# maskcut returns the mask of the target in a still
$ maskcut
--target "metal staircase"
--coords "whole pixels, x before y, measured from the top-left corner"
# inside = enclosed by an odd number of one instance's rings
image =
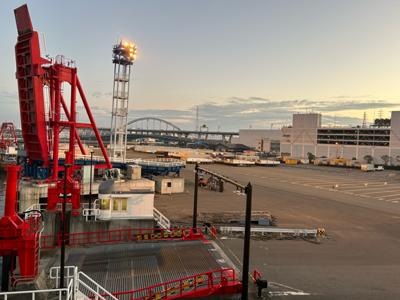
[[[68,283],[68,287],[72,283],[73,288],[72,299],[81,300],[93,299],[108,300],[118,300],[115,296],[108,291],[89,276],[83,272],[78,270],[77,266],[65,266],[64,270],[66,279]],[[54,267],[50,269],[50,279],[55,280],[56,284],[56,289],[60,288],[59,287],[60,267]]]
[[[160,228],[167,229],[168,231],[171,227],[171,225],[170,221],[167,217],[154,207],[153,210],[154,219]]]

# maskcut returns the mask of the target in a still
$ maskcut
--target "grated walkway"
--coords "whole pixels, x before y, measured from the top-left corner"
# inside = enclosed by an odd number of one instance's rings
[[[213,248],[212,244],[205,244],[200,241],[177,241],[172,242],[135,243],[115,245],[97,246],[89,248],[72,249],[70,253],[66,265],[76,265],[81,270],[91,277],[109,291],[111,292],[135,290],[157,284],[163,282],[169,281],[224,267],[228,267],[225,261],[221,260],[218,252]]]

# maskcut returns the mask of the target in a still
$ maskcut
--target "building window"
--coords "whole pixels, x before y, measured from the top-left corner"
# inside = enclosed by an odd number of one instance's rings
[[[172,187],[172,182],[167,182],[167,187]]]
[[[100,201],[100,209],[103,210],[109,210],[110,208],[110,199],[106,198],[102,199]]]
[[[121,202],[121,211],[127,211],[127,199],[122,199],[120,200]]]
[[[113,211],[118,211],[119,209],[119,204],[118,206],[119,202],[119,199],[113,199]]]
[[[114,198],[113,201],[113,211],[127,211],[127,198]]]

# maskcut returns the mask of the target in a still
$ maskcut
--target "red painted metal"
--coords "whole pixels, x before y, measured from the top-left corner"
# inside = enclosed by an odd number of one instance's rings
[[[240,294],[242,286],[241,282],[236,279],[235,270],[232,268],[224,268],[194,275],[183,278],[162,283],[136,290],[112,293],[115,297],[124,299],[128,298],[134,300],[167,299],[190,298],[197,298],[217,295]]]
[[[256,283],[257,279],[261,279],[262,278],[262,274],[258,269],[254,269],[253,274],[253,282]]]
[[[43,63],[49,62],[41,57],[40,52],[38,33],[34,31],[32,25],[27,6],[23,5],[14,11],[15,15],[18,32],[18,40],[15,47],[16,59],[16,76],[18,85],[21,123],[25,149],[30,163],[36,162],[40,162],[45,166],[49,166],[49,151],[47,143],[45,108],[42,77],[44,74],[42,67]]]
[[[37,221],[35,218],[27,220],[22,220],[16,212],[18,179],[20,167],[15,165],[9,165],[7,169],[7,181],[4,216],[0,220],[0,256],[14,256],[18,257],[20,275],[24,277],[34,278],[38,272],[38,257],[36,254],[36,246],[38,246]]]
[[[54,60],[43,59],[40,54],[38,34],[33,29],[27,6],[23,5],[15,10],[15,14],[18,32],[18,41],[16,47],[17,71],[22,129],[24,142],[28,157],[28,163],[51,168],[51,183],[48,193],[48,209],[53,211],[62,200],[63,183],[59,181],[59,151],[60,135],[63,130],[69,130],[69,147],[65,154],[65,163],[71,165],[67,170],[67,193],[72,195],[68,198],[68,202],[72,203],[73,213],[78,215],[80,206],[80,188],[79,183],[74,177],[74,171],[79,167],[75,167],[75,145],[78,144],[82,154],[87,154],[78,135],[77,128],[91,128],[94,132],[105,160],[104,169],[112,167],[82,87],[77,75],[77,69],[72,61],[68,61],[60,55]],[[79,94],[84,106],[90,122],[86,123],[77,122],[77,94]],[[62,93],[62,87],[64,83],[69,84],[71,97],[69,110]],[[44,86],[49,87],[49,108],[48,117],[46,121],[45,105],[43,91]],[[63,110],[67,120],[62,120],[62,110]]]
[[[205,240],[205,237],[200,228],[195,229],[191,228],[159,229],[160,228],[128,228],[126,229],[119,229],[103,231],[86,232],[70,233],[66,235],[67,246],[74,247],[80,247],[101,244],[115,244],[136,241],[144,241],[177,240]],[[41,249],[52,249],[61,246],[61,236],[47,235],[41,235]]]
[[[4,122],[1,124],[0,133],[0,149],[7,149],[10,145],[18,146],[17,136],[16,136],[14,124],[10,122]]]

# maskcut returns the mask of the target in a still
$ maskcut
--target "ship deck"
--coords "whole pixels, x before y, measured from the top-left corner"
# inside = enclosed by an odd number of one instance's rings
[[[232,264],[213,243],[204,243],[200,241],[164,241],[160,242],[153,242],[135,243],[112,245],[104,245],[87,248],[71,249],[69,255],[66,265],[76,265],[82,271],[91,277],[110,292],[126,291],[139,289],[160,283],[177,279],[217,269],[224,268],[233,267]]]

